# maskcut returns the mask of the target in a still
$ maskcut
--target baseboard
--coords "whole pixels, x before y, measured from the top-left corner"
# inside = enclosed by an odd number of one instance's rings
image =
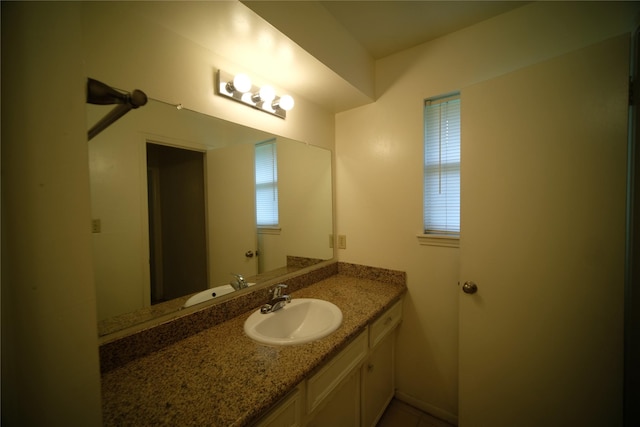
[[[428,404],[417,399],[400,391],[396,390],[395,395],[397,399],[422,411],[448,422],[457,426],[458,424],[458,416],[453,414],[435,406]]]

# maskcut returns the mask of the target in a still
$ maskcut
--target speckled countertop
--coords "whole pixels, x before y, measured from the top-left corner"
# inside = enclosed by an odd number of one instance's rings
[[[245,426],[255,421],[296,386],[342,349],[370,323],[400,298],[406,291],[405,283],[391,283],[345,274],[337,274],[290,294],[294,298],[318,298],[331,301],[343,311],[343,323],[337,331],[318,341],[294,346],[272,347],[256,343],[244,334],[243,323],[253,310],[207,329],[145,356],[103,373],[102,382],[103,417],[105,426],[156,426],[160,425],[201,426]]]

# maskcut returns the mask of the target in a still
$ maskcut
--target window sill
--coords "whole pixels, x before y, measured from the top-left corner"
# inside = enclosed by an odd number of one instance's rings
[[[444,235],[430,234],[418,234],[417,238],[420,245],[458,248],[460,245],[460,240],[459,236]]]
[[[257,229],[257,233],[260,234],[279,235],[281,234],[281,228],[279,227],[258,227]]]

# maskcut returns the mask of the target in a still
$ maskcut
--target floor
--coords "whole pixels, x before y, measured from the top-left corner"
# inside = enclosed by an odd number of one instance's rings
[[[396,399],[393,399],[386,410],[376,427],[453,427],[453,424],[446,422],[421,411],[407,404]]]

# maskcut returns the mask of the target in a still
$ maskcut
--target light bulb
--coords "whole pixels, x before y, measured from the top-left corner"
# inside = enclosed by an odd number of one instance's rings
[[[272,86],[266,85],[260,88],[259,94],[260,100],[264,102],[265,104],[269,104],[275,99],[276,93],[275,95],[275,91]]]
[[[243,93],[241,97],[241,100],[247,104],[253,105],[255,102],[252,97],[251,93],[250,93],[246,92],[248,93]]]
[[[287,95],[284,95],[279,99],[278,104],[279,108],[283,109],[283,110],[287,111],[291,110],[294,106],[294,100],[291,96]]]
[[[251,80],[246,74],[239,74],[234,77],[233,82],[233,87],[238,91],[243,93],[248,92],[251,88],[252,87]]]

